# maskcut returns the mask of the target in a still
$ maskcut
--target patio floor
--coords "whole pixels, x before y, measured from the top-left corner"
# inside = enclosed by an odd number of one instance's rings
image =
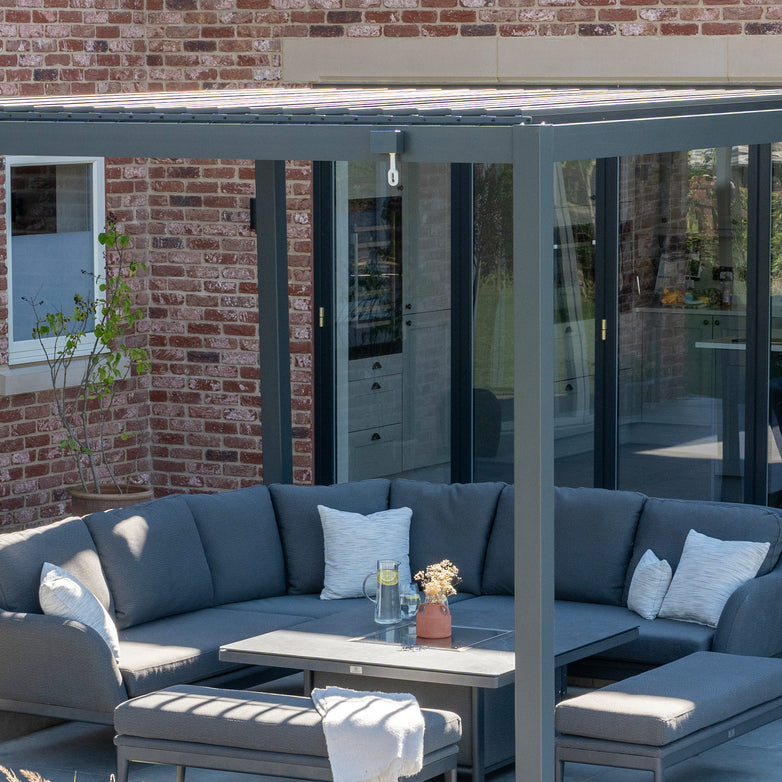
[[[0,765],[13,771],[21,782],[38,782],[35,778],[23,775],[22,770],[34,772],[50,782],[89,782],[108,782],[115,770],[111,728],[79,723],[67,723],[0,744]],[[769,782],[782,781],[782,719],[674,767],[667,776],[668,782]],[[651,773],[568,764],[565,777],[567,782],[650,782]],[[171,767],[131,764],[130,782],[174,782],[174,771]],[[187,775],[188,782],[248,782],[258,777],[193,769]],[[490,776],[490,782],[513,782],[512,770],[507,770]],[[5,781],[0,769],[0,780]]]

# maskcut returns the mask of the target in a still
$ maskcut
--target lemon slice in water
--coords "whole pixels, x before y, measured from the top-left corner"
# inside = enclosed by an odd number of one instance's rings
[[[398,571],[388,569],[378,571],[377,579],[379,584],[387,586],[398,584]]]

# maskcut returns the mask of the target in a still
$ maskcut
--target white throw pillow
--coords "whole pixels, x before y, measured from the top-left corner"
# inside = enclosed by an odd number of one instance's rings
[[[636,566],[629,589],[627,601],[628,608],[648,620],[654,620],[657,616],[672,579],[672,570],[667,560],[660,560],[651,549],[647,549]]]
[[[768,552],[770,546],[769,542],[724,541],[690,530],[686,539],[681,558],[659,613],[660,617],[685,620],[716,627],[723,609],[730,596],[739,586],[755,577]]]
[[[78,621],[95,629],[107,643],[117,661],[119,660],[119,643],[116,625],[104,607],[91,591],[84,586],[77,578],[62,568],[47,562],[42,567],[39,589],[39,601],[44,614],[51,615]]]
[[[399,562],[399,584],[407,584],[411,582],[409,559],[409,533],[412,510],[406,507],[386,510],[367,515],[341,511],[318,505],[324,536],[325,569],[324,576],[324,587],[320,595],[321,599],[355,598],[363,596],[362,585],[366,576],[375,572],[378,559],[393,559]],[[376,588],[376,581],[367,581],[368,591],[373,594]]]

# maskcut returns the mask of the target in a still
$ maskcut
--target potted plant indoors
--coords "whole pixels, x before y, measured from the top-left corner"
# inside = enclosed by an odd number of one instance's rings
[[[128,343],[127,338],[143,314],[134,304],[135,291],[129,282],[144,265],[128,257],[130,237],[119,232],[114,222],[110,220],[98,239],[104,249],[105,271],[102,277],[83,271],[92,278],[90,289],[99,291],[98,295],[73,294],[73,311],[58,310],[41,312],[44,302],[26,299],[33,309],[36,324],[33,333],[43,350],[50,374],[56,412],[65,434],[58,446],[73,457],[80,484],[69,489],[72,500],[72,513],[81,514],[135,503],[152,497],[152,490],[146,486],[120,482],[115,475],[108,453],[115,441],[106,426],[113,420],[112,409],[123,381],[132,373],[144,373],[151,367],[146,349]],[[123,429],[120,438],[126,441],[131,434]]]
[[[425,601],[419,605],[418,612],[416,616],[416,637],[434,639],[451,637],[452,627],[450,610],[448,606],[448,597],[456,593],[455,584],[459,582],[458,569],[450,560],[445,559],[440,562],[427,566],[424,571],[420,571],[414,576],[414,580],[420,583],[424,594]]]

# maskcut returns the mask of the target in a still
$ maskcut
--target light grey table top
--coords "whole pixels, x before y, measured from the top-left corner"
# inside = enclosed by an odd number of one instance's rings
[[[220,650],[220,660],[230,662],[344,674],[352,674],[486,688],[497,688],[514,682],[515,669],[513,600],[509,599],[498,608],[494,605],[487,625],[494,631],[486,641],[470,646],[440,648],[433,643],[413,648],[406,644],[371,642],[363,638],[383,628],[373,622],[371,604],[365,610],[325,617],[225,645]],[[631,640],[638,635],[637,624],[620,617],[607,615],[588,627],[578,624],[578,609],[558,604],[556,615],[555,664],[559,666]],[[451,606],[454,627],[481,627],[470,600]]]

